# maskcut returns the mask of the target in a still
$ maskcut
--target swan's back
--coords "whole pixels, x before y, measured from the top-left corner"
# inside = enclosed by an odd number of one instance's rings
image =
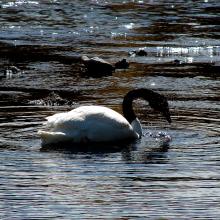
[[[38,132],[40,134],[43,144],[48,144],[60,142],[65,141],[70,141],[76,143],[104,142],[108,142],[121,140],[131,138],[137,138],[138,136],[129,123],[124,117],[115,111],[111,109],[105,107],[99,106],[83,106],[75,109],[69,112],[55,114],[55,115],[47,117],[47,121],[45,124],[45,129]]]

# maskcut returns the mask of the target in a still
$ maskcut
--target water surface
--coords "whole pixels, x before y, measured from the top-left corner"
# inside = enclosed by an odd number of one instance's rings
[[[219,208],[220,194],[219,176],[220,156],[220,104],[220,85],[219,78],[220,62],[219,19],[220,5],[218,1],[122,1],[58,1],[14,1],[0,1],[0,130],[0,219],[90,219],[94,218],[127,219],[145,218],[154,219],[218,219],[220,214]],[[168,96],[173,123],[169,125],[161,116],[152,112],[144,101],[136,101],[135,107],[146,134],[139,142],[127,145],[123,149],[103,152],[74,152],[68,149],[42,150],[37,131],[41,127],[45,117],[58,112],[66,111],[83,104],[98,104],[110,107],[120,112],[123,97],[129,90],[142,87],[149,88]],[[124,58],[130,62],[129,70],[116,70],[111,76],[96,78],[86,75],[80,60],[81,55],[98,56],[113,64]],[[173,138],[168,148],[163,148],[157,139],[149,136],[150,132],[156,134],[161,131],[169,134]],[[133,56],[131,52],[141,48],[148,52],[146,56]]]

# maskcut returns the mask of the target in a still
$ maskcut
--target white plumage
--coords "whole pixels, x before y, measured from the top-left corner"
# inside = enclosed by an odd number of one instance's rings
[[[106,107],[98,106],[83,106],[75,109],[71,111],[63,113],[58,113],[52,116],[46,117],[47,121],[45,124],[45,130],[40,130],[38,133],[41,137],[43,145],[55,143],[60,142],[69,141],[75,143],[105,142],[119,141],[126,139],[136,139],[140,137],[142,132],[140,124],[138,120],[130,124],[122,115],[111,109]]]
[[[166,97],[148,89],[136,89],[128,92],[125,96],[122,104],[123,116],[112,109],[100,106],[85,106],[79,107],[69,112],[61,113],[56,114],[47,118],[44,130],[40,130],[38,133],[41,137],[43,146],[44,145],[68,141],[74,143],[84,143],[111,142],[115,142],[134,139],[141,138],[142,134],[142,127],[132,107],[132,102],[138,98],[142,98],[147,101],[152,108],[161,112],[168,122],[171,123],[171,121],[168,103]]]

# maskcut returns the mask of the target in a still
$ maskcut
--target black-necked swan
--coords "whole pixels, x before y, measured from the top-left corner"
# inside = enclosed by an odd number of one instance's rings
[[[168,122],[171,123],[171,121],[168,103],[166,97],[148,89],[136,89],[127,93],[124,98],[122,106],[124,116],[109,108],[101,106],[82,106],[68,112],[60,113],[47,117],[46,125],[44,130],[39,130],[38,133],[42,140],[42,145],[44,145],[56,143],[69,141],[72,143],[83,143],[81,144],[89,143],[114,142],[141,138],[142,134],[142,128],[140,123],[133,110],[132,105],[133,100],[140,98],[146,100],[153,109],[161,112]]]

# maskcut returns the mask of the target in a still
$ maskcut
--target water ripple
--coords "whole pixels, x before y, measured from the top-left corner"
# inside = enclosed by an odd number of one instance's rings
[[[0,149],[0,219],[68,219],[72,218],[83,219],[135,219],[139,218],[160,219],[219,219],[219,179],[220,152],[219,123],[219,64],[220,60],[219,25],[219,3],[215,1],[125,1],[75,0],[31,1],[16,0],[12,1],[0,1],[1,16],[0,21]],[[142,123],[145,135],[141,140],[112,150],[98,151],[89,150],[85,151],[71,149],[67,146],[60,149],[42,149],[40,139],[37,134],[47,116],[69,110],[80,105],[97,104],[110,107],[121,113],[122,98],[129,90],[143,87],[149,88],[168,96],[173,124],[167,125],[162,117],[151,110],[145,102],[137,100],[134,107]],[[127,70],[117,70],[110,76],[95,78],[85,74],[80,60],[81,55],[98,56],[113,64],[124,58],[131,64]],[[169,145],[163,146],[158,135],[164,133],[173,138]],[[144,56],[134,52],[141,49],[145,51]]]

